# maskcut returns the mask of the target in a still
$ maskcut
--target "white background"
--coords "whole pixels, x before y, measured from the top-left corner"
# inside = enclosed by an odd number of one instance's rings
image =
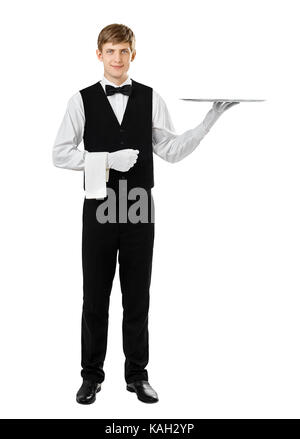
[[[299,27],[296,1],[161,1],[143,2],[53,1],[14,1],[1,4],[1,204],[1,350],[1,418],[300,418],[299,295],[299,69]],[[97,38],[102,28],[111,23],[124,23],[135,32],[137,55],[129,71],[130,77],[153,88],[165,99],[178,134],[195,127],[202,121],[212,104],[179,101],[180,97],[268,99],[262,103],[242,103],[229,109],[216,123],[194,152],[181,162],[170,164],[155,156],[155,186],[153,190],[156,220],[149,320],[150,357],[148,367],[149,381],[160,397],[158,404],[144,404],[126,390],[121,328],[122,313],[121,296],[117,269],[111,296],[108,346],[105,368],[106,378],[94,404],[85,407],[76,403],[75,396],[81,384],[80,349],[82,293],[81,250],[82,205],[84,197],[82,172],[58,169],[52,165],[52,146],[69,98],[80,89],[96,82],[103,74],[103,64],[96,58]]]

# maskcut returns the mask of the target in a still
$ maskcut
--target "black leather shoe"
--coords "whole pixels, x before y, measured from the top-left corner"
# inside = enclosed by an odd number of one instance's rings
[[[100,391],[101,389],[101,383],[96,382],[84,379],[82,384],[76,395],[76,401],[81,404],[89,404],[93,403],[96,399],[96,393]]]
[[[139,380],[141,381],[136,381],[132,383],[127,384],[127,390],[131,392],[135,392],[137,394],[137,398],[143,402],[148,403],[154,403],[158,401],[158,396],[154,389],[150,386],[149,382],[145,380]]]

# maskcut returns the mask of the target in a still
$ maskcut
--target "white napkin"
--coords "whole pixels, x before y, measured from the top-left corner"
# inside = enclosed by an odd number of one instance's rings
[[[107,162],[107,152],[92,152],[85,151],[84,173],[85,181],[85,197],[88,199],[102,199],[107,196],[106,183],[109,177],[109,169],[106,168]]]

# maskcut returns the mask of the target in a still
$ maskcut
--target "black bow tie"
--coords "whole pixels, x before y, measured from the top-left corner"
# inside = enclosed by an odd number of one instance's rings
[[[132,92],[132,85],[128,84],[121,87],[115,87],[107,84],[106,86],[105,84],[106,94],[108,96],[112,95],[115,93],[121,93],[125,95],[130,96]]]

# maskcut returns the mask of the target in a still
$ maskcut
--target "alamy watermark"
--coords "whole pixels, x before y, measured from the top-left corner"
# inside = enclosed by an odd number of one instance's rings
[[[125,223],[130,222],[135,224],[140,222],[142,223],[155,222],[154,217],[154,203],[151,191],[148,191],[141,187],[134,187],[127,193],[127,180],[119,180],[119,196],[117,197],[116,192],[111,188],[107,187],[107,198],[98,207],[96,211],[96,217],[98,222],[102,224],[109,222],[110,223],[117,223],[117,201],[118,203],[118,223]],[[132,201],[137,200],[136,202],[130,205],[128,210],[128,200]],[[150,216],[149,213],[149,197],[150,199]]]

